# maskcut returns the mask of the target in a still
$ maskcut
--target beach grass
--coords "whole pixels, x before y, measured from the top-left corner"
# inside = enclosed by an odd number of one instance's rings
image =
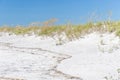
[[[76,25],[70,24],[58,25],[44,26],[46,25],[42,26],[30,26],[26,27],[22,26],[19,25],[19,26],[12,27],[8,26],[1,26],[0,28],[0,32],[6,32],[11,33],[17,35],[21,35],[30,34],[34,33],[35,35],[42,36],[49,36],[62,35],[64,33],[69,40],[77,39],[81,37],[79,36],[82,36],[92,32],[100,32],[102,33],[107,32],[111,32],[109,33],[115,32],[117,36],[120,36],[120,21],[105,21],[103,22],[99,22],[93,23],[95,22],[89,22],[85,24],[80,24]]]

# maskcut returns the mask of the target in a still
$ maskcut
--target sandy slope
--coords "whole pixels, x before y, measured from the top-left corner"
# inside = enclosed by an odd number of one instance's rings
[[[120,39],[113,34],[105,33],[104,34],[92,33],[93,34],[89,34],[78,40],[73,41],[65,44],[56,46],[56,40],[55,40],[51,38],[47,38],[43,39],[42,37],[32,36],[19,36],[13,35],[9,36],[8,34],[4,34],[4,36],[1,36],[0,39],[1,44],[0,51],[0,61],[1,59],[0,66],[0,75],[4,77],[18,77],[29,80],[63,80],[76,79],[74,80],[81,78],[84,80],[119,80],[120,57]],[[10,43],[11,44],[6,44],[6,43]]]
[[[69,56],[55,52],[50,51],[48,50],[44,50],[40,48],[24,48],[20,47],[10,46],[10,44],[6,43],[2,43],[4,42],[0,43],[0,80],[81,80],[80,78],[73,76],[65,74],[61,72],[56,69],[57,65],[63,60],[68,58],[71,56]]]
[[[58,70],[65,72],[65,73],[80,77],[84,78],[82,79],[85,80],[119,80],[119,74],[118,70],[120,67],[120,45],[120,41],[118,37],[117,37],[113,34],[98,34],[94,33],[89,35],[88,35],[83,39],[79,39],[81,40],[74,41],[74,45],[78,45],[76,46],[79,47],[80,52],[76,52],[77,50],[75,52],[78,54],[73,54],[72,58],[68,59],[64,61],[58,66]],[[73,49],[71,50],[74,50],[74,46]],[[72,42],[71,45],[73,44]]]

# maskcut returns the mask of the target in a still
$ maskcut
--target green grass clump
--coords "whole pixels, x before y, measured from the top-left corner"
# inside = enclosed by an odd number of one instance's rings
[[[120,22],[109,22],[107,26],[109,32],[115,32],[117,36],[119,36],[120,38]]]
[[[12,32],[17,35],[23,35],[28,33],[28,30],[25,28],[21,27],[17,27],[13,29]]]
[[[59,28],[55,26],[51,27],[41,27],[40,30],[39,35],[44,35],[48,36],[53,35],[53,33],[58,31]]]

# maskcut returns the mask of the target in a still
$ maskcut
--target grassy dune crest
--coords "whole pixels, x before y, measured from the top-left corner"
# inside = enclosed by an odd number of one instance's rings
[[[0,32],[7,32],[11,34],[19,35],[23,35],[27,34],[31,35],[33,33],[36,35],[41,36],[45,36],[54,37],[56,35],[62,35],[64,33],[66,37],[70,40],[81,38],[79,37],[82,36],[92,32],[98,32],[102,33],[107,32],[111,32],[109,33],[115,32],[117,36],[120,36],[120,23],[119,21],[111,22],[113,21],[109,22],[111,21],[106,21],[102,22],[99,22],[95,23],[91,22],[84,24],[74,25],[70,24],[60,25],[52,25],[48,26],[48,22],[47,25],[38,26],[34,25],[26,27],[22,26],[18,25],[20,26],[11,27],[7,26],[3,27],[1,25],[0,30]]]

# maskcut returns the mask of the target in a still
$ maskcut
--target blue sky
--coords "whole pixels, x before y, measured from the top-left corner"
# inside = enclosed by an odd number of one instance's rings
[[[32,22],[42,22],[48,20],[52,18],[56,18],[58,19],[58,23],[68,23],[66,22],[76,23],[74,24],[79,23],[86,22],[90,16],[94,14],[100,17],[96,19],[106,19],[106,18],[110,12],[112,13],[112,17],[110,17],[114,20],[119,20],[120,18],[120,0],[0,0],[0,25],[6,25],[4,24],[11,25],[15,25],[19,24],[24,25],[28,24]]]

